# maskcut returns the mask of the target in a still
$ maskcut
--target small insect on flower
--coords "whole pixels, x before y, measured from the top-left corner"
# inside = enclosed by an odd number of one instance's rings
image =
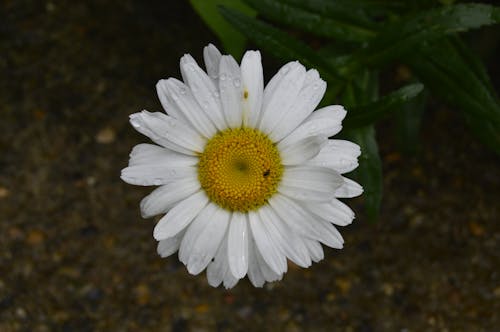
[[[177,252],[190,273],[195,275],[207,269],[208,283],[215,287],[221,284],[230,289],[247,274],[253,286],[260,287],[266,282],[280,280],[287,269],[287,259],[304,268],[323,259],[324,255],[321,244],[340,250],[344,241],[335,227],[350,224],[354,218],[353,210],[337,199],[358,196],[363,190],[359,184],[341,175],[358,167],[359,146],[349,141],[328,139],[340,131],[346,112],[342,106],[334,105],[315,110],[326,90],[326,84],[315,69],[307,70],[298,62],[291,62],[283,66],[264,88],[260,51],[246,51],[240,66],[230,55],[223,55],[211,44],[204,48],[205,73],[190,55],[184,55],[180,61],[183,82],[174,78],[159,81],[156,86],[159,98],[166,113],[144,111],[130,115],[131,126],[157,144],[139,144],[131,151],[129,166],[122,170],[121,177],[125,182],[136,185],[160,186],[140,202],[143,218],[165,213],[154,229],[154,237],[158,242],[158,254],[165,258]]]

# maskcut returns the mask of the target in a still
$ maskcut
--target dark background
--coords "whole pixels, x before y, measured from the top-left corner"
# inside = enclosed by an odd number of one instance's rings
[[[325,249],[325,260],[305,270],[291,266],[283,281],[256,290],[244,279],[231,291],[209,287],[204,274],[193,278],[175,256],[162,260],[156,253],[156,241],[152,238],[153,220],[141,220],[138,203],[151,189],[127,185],[119,179],[120,169],[126,166],[131,147],[145,140],[128,125],[128,114],[142,110],[161,111],[154,88],[157,79],[180,75],[177,61],[186,52],[201,60],[202,48],[209,42],[220,44],[184,1],[8,1],[0,2],[0,331],[172,331],[247,330],[444,331],[492,331],[500,329],[500,233],[499,228],[500,160],[468,133],[457,111],[434,101],[427,111],[421,136],[421,152],[416,158],[400,155],[390,121],[380,125],[378,133],[384,168],[384,200],[379,223],[369,223],[363,213],[362,198],[348,202],[358,214],[354,224],[341,230],[346,242],[344,250]],[[475,40],[485,59],[492,59],[490,70],[496,70],[493,51],[498,45],[490,45],[492,29],[479,31]],[[274,68],[280,64],[264,53],[265,67]]]

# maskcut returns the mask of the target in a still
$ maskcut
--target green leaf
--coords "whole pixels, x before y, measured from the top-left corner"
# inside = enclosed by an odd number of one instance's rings
[[[296,4],[287,4],[286,1],[272,0],[245,0],[248,4],[260,13],[264,17],[272,21],[281,23],[289,26],[293,28],[297,28],[318,36],[334,38],[345,41],[353,41],[360,42],[368,40],[375,36],[375,32],[369,27],[374,25],[369,21],[362,21],[357,18],[360,16],[352,16],[353,13],[339,10],[333,15],[325,16],[300,7]]]
[[[424,112],[425,111],[428,94],[427,90],[424,90],[414,98],[410,100],[402,106],[401,110],[396,113],[397,124],[398,124],[396,129],[398,140],[398,144],[403,152],[408,155],[413,155],[417,152],[418,146],[418,138]]]
[[[470,52],[464,57],[464,50],[457,49],[453,42],[446,40],[434,46],[423,49],[420,55],[410,58],[409,62],[418,77],[430,90],[433,94],[440,97],[447,102],[461,110],[467,123],[482,142],[500,154],[500,105],[494,91],[491,86],[483,68],[478,67],[478,60],[473,58]],[[475,65],[470,64],[471,59],[474,59]]]
[[[219,8],[222,15],[229,22],[246,36],[260,48],[272,54],[278,58],[289,61],[298,60],[307,67],[315,68],[320,71],[323,77],[329,81],[344,80],[333,66],[327,62],[312,49],[307,45],[301,42],[284,32],[258,20],[247,16],[235,10],[224,7]]]
[[[399,58],[410,53],[413,53],[421,47],[429,44],[434,41],[447,35],[465,31],[500,22],[500,8],[488,5],[480,4],[457,4],[443,7],[401,18],[397,21],[389,23],[382,29],[377,37],[370,42],[368,47],[354,55],[350,60],[348,66],[350,72],[358,70],[364,66],[380,66]]]
[[[382,197],[382,165],[375,136],[375,130],[373,124],[349,130],[346,130],[344,136],[360,145],[362,154],[359,159],[359,165],[354,173],[354,177],[361,183],[364,189],[364,193],[365,207],[367,215],[370,220],[375,220],[379,214]],[[343,96],[343,101],[345,105],[354,105],[368,103],[376,100],[378,96],[378,76],[376,72],[364,71],[352,79],[356,82],[348,83]]]
[[[475,54],[472,51],[469,47],[465,45],[461,39],[457,36],[453,36],[448,38],[449,39],[456,51],[469,68],[473,71],[475,75],[484,85],[490,92],[496,96],[495,89],[493,86],[481,59]]]
[[[380,211],[380,207],[382,199],[382,163],[379,155],[374,126],[370,125],[345,132],[347,136],[361,147],[362,154],[359,158],[359,165],[354,174],[355,178],[360,182],[364,189],[363,197],[364,197],[366,212],[369,219],[373,221],[377,219]]]
[[[281,0],[281,2],[296,6],[321,15],[331,17],[335,17],[342,16],[354,22],[365,23],[369,22],[369,17],[377,17],[382,14],[386,14],[406,7],[406,3],[398,0],[391,1],[383,0],[322,0]]]
[[[400,110],[403,106],[409,100],[417,96],[423,89],[423,85],[419,83],[415,83],[406,86],[376,101],[361,105],[351,107],[346,118],[342,124],[347,128],[353,128],[360,127],[372,124],[384,116],[393,111]]]
[[[237,58],[241,58],[242,54],[245,49],[245,44],[246,40],[244,36],[225,21],[218,11],[217,6],[222,5],[226,5],[236,9],[251,17],[256,17],[256,12],[241,1],[239,0],[189,0],[192,6],[198,14],[220,39],[226,51]]]

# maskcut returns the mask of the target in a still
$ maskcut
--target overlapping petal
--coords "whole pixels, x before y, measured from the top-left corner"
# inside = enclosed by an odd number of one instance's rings
[[[287,109],[285,118],[277,124],[269,134],[270,138],[275,141],[279,141],[286,136],[306,119],[314,110],[318,105],[322,98],[326,90],[326,82],[321,79],[318,72],[313,69],[307,72],[303,85],[290,108]]]
[[[189,55],[184,55],[181,59],[180,64],[183,81],[189,86],[194,98],[205,113],[213,122],[217,129],[223,130],[228,127],[223,114],[220,99],[220,94],[216,83],[201,69],[193,58]]]
[[[273,78],[264,91],[264,95],[262,109],[261,117],[258,129],[259,129],[266,134],[270,134],[273,130],[284,117],[289,109],[291,109],[294,104],[299,93],[303,86],[304,81],[306,77],[306,71],[303,65],[298,62],[293,62],[288,65],[284,66]]]
[[[219,69],[219,88],[222,107],[225,119],[230,128],[239,128],[242,124],[242,97],[243,95],[241,81],[241,71],[239,66],[232,56],[227,56],[225,55],[221,57]]]
[[[196,132],[193,128],[182,121],[158,112],[153,113],[146,111],[130,115],[130,122],[135,129],[141,133],[147,136],[156,143],[169,149],[182,153],[190,155],[195,155],[202,152],[205,144],[205,141],[200,134]]]
[[[312,166],[296,166],[292,167],[286,167],[279,187],[279,192],[292,198],[305,201],[315,201],[322,202],[329,201],[335,197],[335,192],[344,182],[342,177],[335,171],[326,167]]]

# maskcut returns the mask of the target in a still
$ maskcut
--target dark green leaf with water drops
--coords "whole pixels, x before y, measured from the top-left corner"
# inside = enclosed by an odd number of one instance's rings
[[[359,166],[354,172],[355,178],[360,182],[363,187],[364,191],[363,195],[365,203],[365,207],[368,218],[372,220],[377,219],[380,211],[380,207],[382,199],[382,164],[379,153],[375,135],[375,130],[373,125],[367,126],[346,131],[346,136],[351,140],[358,144],[361,148],[362,153],[359,159]]]
[[[367,48],[353,55],[348,64],[348,71],[353,72],[364,66],[381,66],[410,53],[413,53],[422,47],[438,39],[450,34],[461,32],[500,22],[500,8],[488,5],[480,4],[461,4],[446,6],[440,8],[418,13],[409,17],[402,17],[397,21],[389,23],[382,29],[377,37],[371,41]]]
[[[241,57],[245,48],[246,38],[229,24],[220,14],[217,9],[217,5],[227,5],[233,8],[235,8],[249,16],[254,17],[256,12],[239,0],[189,0],[192,6],[198,14],[213,31],[218,37],[224,46],[225,50],[237,58]]]
[[[383,97],[376,101],[357,106],[350,107],[348,115],[344,121],[344,126],[347,128],[352,128],[365,126],[373,123],[391,112],[401,110],[405,103],[406,103],[411,99],[417,96],[423,89],[423,85],[419,83],[415,83],[406,86],[388,95]]]
[[[395,113],[396,119],[398,124],[396,130],[398,140],[398,144],[403,152],[408,155],[412,155],[416,153],[418,148],[418,138],[429,93],[425,88],[422,92],[401,106],[401,109]]]
[[[360,42],[365,41],[375,36],[375,32],[370,27],[374,25],[371,21],[365,20],[360,20],[360,15],[353,15],[352,11],[348,12],[344,10],[335,12],[336,15],[323,15],[308,10],[296,4],[290,3],[286,1],[272,0],[245,0],[249,5],[260,12],[262,16],[270,20],[287,25],[295,29],[297,28],[315,35],[323,37],[331,37],[339,40]]]
[[[472,53],[457,47],[456,43],[446,40],[436,45],[423,49],[420,55],[414,57],[409,60],[417,75],[433,94],[440,97],[452,105],[461,110],[468,125],[483,143],[500,154],[500,104],[483,68],[479,64],[477,59]],[[471,65],[472,60],[476,65]]]
[[[384,14],[391,13],[405,8],[406,3],[396,0],[391,1],[383,0],[338,0],[334,1],[330,0],[280,0],[280,1],[321,15],[326,17],[330,17],[334,18],[339,17],[355,22],[367,24],[372,23],[370,18]]]
[[[378,217],[382,196],[382,165],[375,136],[375,130],[373,124],[353,129],[347,129],[342,136],[344,136],[360,145],[362,154],[359,158],[359,166],[354,172],[354,177],[360,182],[364,189],[365,208],[369,219],[374,220]],[[343,97],[343,102],[348,108],[347,116],[343,123],[349,118],[351,113],[350,109],[355,107],[359,104],[366,104],[375,102],[378,97],[378,76],[376,72],[364,70],[353,78],[354,82],[347,84]]]
[[[341,79],[336,69],[317,54],[314,50],[304,43],[299,41],[288,34],[265,23],[256,19],[247,16],[235,10],[224,7],[219,7],[221,13],[230,23],[244,34],[260,48],[265,50],[275,56],[284,60],[298,60],[307,67],[317,68],[320,71],[322,76],[330,82]]]

